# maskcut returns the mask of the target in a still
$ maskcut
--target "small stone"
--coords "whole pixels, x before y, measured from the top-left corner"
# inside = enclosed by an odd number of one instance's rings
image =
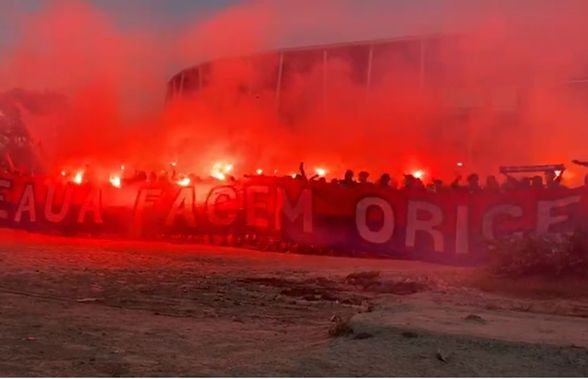
[[[367,339],[373,337],[373,335],[369,333],[365,332],[361,332],[357,334],[352,338],[355,339]]]
[[[464,320],[472,322],[482,323],[486,323],[486,320],[480,316],[476,314],[468,314],[464,319]]]
[[[96,298],[80,298],[82,299],[77,299],[76,302],[81,303],[85,303],[96,302],[99,300]]]
[[[353,329],[349,326],[347,322],[344,321],[339,318],[335,323],[335,324],[330,327],[328,333],[331,337],[338,337],[348,335],[353,333]]]
[[[341,320],[339,316],[335,314],[334,314],[330,317],[330,321],[332,322],[336,322],[340,320]]]
[[[361,305],[360,306],[360,310],[358,310],[362,313],[365,313],[372,312],[374,308],[374,306],[368,302],[362,301]]]
[[[439,348],[437,349],[436,358],[439,360],[447,364],[451,355],[444,352]]]

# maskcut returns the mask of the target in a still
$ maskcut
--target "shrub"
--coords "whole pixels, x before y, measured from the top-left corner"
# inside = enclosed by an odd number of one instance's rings
[[[588,276],[588,233],[580,231],[568,234],[532,235],[519,236],[515,235],[494,241],[490,245],[489,269],[495,274],[506,277],[539,276],[553,278],[558,278],[566,276],[584,277]]]

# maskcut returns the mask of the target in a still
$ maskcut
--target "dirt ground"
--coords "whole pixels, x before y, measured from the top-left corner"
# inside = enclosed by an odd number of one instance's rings
[[[463,285],[476,270],[405,261],[340,258],[259,252],[221,247],[51,238],[0,229],[0,376],[563,376],[588,376],[588,298],[527,298],[493,294]]]

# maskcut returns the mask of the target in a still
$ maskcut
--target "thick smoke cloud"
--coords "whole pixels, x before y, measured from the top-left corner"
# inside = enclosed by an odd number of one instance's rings
[[[61,92],[69,105],[51,117],[29,115],[28,124],[34,134],[49,146],[51,169],[88,162],[109,167],[123,163],[162,168],[171,160],[177,160],[181,169],[205,174],[215,161],[231,161],[242,174],[261,167],[268,171],[275,169],[284,174],[294,171],[301,160],[339,174],[346,168],[367,169],[376,174],[386,171],[399,178],[402,173],[424,168],[429,179],[434,177],[453,178],[458,160],[466,163],[466,169],[495,174],[498,165],[559,162],[581,157],[588,132],[586,94],[566,82],[587,76],[586,26],[582,19],[588,7],[585,2],[520,1],[516,2],[422,1],[420,8],[405,1],[343,1],[251,1],[238,3],[206,18],[162,32],[153,26],[123,28],[106,13],[84,2],[49,2],[31,14],[18,16],[18,38],[12,46],[4,50],[0,73],[5,88]],[[456,42],[440,48],[438,61],[425,69],[449,68],[442,80],[421,86],[414,66],[399,56],[389,56],[393,69],[369,89],[359,84],[346,56],[328,58],[328,80],[323,79],[322,59],[290,76],[280,95],[281,113],[277,113],[273,88],[244,89],[253,82],[263,82],[273,70],[264,64],[253,65],[246,59],[219,60],[212,65],[208,86],[191,97],[163,107],[165,80],[180,68],[222,57],[238,57],[279,47],[431,33],[454,36]],[[502,111],[518,101],[523,101],[517,114]],[[465,113],[455,104],[473,103],[475,107]],[[325,90],[327,102],[320,96]]]

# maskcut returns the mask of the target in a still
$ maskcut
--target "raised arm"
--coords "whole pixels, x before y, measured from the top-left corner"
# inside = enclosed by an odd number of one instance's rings
[[[308,179],[307,178],[304,168],[304,163],[302,162],[300,162],[299,169],[301,175],[304,179]]]

